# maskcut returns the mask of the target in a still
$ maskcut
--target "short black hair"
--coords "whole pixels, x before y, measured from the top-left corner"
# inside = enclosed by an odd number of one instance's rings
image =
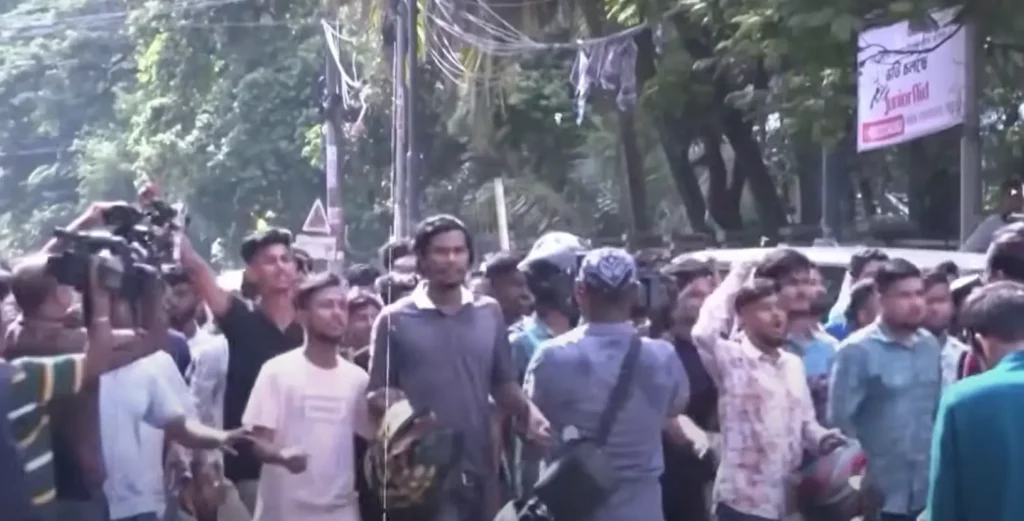
[[[1007,279],[1024,283],[1024,222],[1016,222],[1001,228],[994,233],[992,241],[987,252],[986,269],[989,274],[999,273]]]
[[[849,324],[854,323],[857,315],[867,302],[870,297],[877,292],[877,286],[874,280],[863,280],[856,283],[851,287],[849,295],[849,301],[844,312],[844,316]]]
[[[355,264],[346,269],[346,279],[350,287],[355,287],[372,288],[377,280],[381,275],[381,271],[369,264]]]
[[[338,276],[330,272],[322,272],[311,276],[305,279],[301,284],[296,292],[294,300],[296,308],[301,309],[307,309],[310,302],[315,294],[324,289],[338,287],[344,287],[344,284]]]
[[[425,219],[417,226],[413,240],[413,251],[417,257],[424,257],[432,240],[437,236],[441,234],[453,231],[460,231],[464,235],[469,253],[469,263],[473,264],[474,254],[471,237],[467,227],[457,218],[451,215],[445,214],[438,214]]]
[[[244,262],[248,264],[254,259],[259,252],[268,247],[274,245],[282,245],[290,248],[292,244],[292,234],[287,230],[279,228],[272,228],[267,230],[262,231],[251,234],[244,239],[241,246],[240,251],[241,256]]]
[[[794,249],[786,248],[778,248],[769,252],[756,267],[753,275],[757,278],[769,279],[778,285],[786,278],[794,274],[812,269],[813,264],[807,256]]]
[[[393,270],[395,261],[401,258],[409,256],[413,254],[412,241],[405,238],[393,238],[380,248],[378,252],[380,263],[386,273]]]
[[[849,266],[849,273],[855,279],[860,278],[868,264],[872,262],[884,262],[889,260],[889,256],[882,250],[875,248],[865,248],[852,255]]]
[[[713,270],[709,263],[691,258],[686,258],[673,262],[661,268],[661,273],[671,278],[679,290],[684,289],[696,280],[714,276]]]
[[[297,248],[292,248],[292,254],[295,261],[297,270],[302,273],[309,273],[313,271],[313,258],[307,251]]]
[[[521,252],[504,250],[497,253],[491,258],[487,260],[483,268],[483,275],[492,282],[496,279],[512,274],[519,271],[519,265],[525,257],[525,254]]]
[[[349,313],[353,313],[368,306],[374,306],[379,310],[383,308],[383,303],[380,298],[376,293],[365,287],[351,287],[348,293],[347,300],[347,305]]]
[[[398,298],[404,294],[414,291],[418,283],[416,276],[412,274],[391,272],[379,277],[375,284],[375,289],[377,293],[381,298],[386,306],[398,300]]]
[[[903,280],[911,278],[921,278],[921,272],[915,265],[902,258],[893,258],[883,263],[875,277],[875,279],[879,293],[885,294],[894,285]]]
[[[947,277],[951,279],[955,279],[959,277],[960,270],[956,263],[951,260],[947,260],[940,263],[934,267],[933,271],[943,272]]]
[[[734,310],[738,313],[747,306],[775,295],[777,291],[775,281],[763,278],[757,278],[744,284],[736,294],[734,302]]]
[[[926,291],[937,285],[943,284],[949,286],[951,283],[949,279],[949,275],[944,271],[934,269],[926,272],[922,275],[922,280]]]
[[[1020,320],[1024,313],[1024,284],[1009,280],[996,282],[977,289],[968,296],[962,307],[959,322],[964,328],[974,333],[994,338],[1007,343],[1024,341],[1024,320]]]

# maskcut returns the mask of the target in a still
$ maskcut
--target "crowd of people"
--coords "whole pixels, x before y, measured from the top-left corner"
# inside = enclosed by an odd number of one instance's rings
[[[52,239],[41,252],[16,260],[2,282],[7,292],[0,375],[0,519],[15,521],[310,521],[546,519],[552,521],[847,521],[857,518],[886,521],[1018,521],[1024,518],[1024,460],[1019,460],[1024,414],[1016,406],[1024,388],[1024,226],[1014,223],[994,233],[984,274],[963,290],[950,264],[928,271],[877,249],[864,249],[849,259],[850,286],[832,303],[818,267],[797,249],[778,247],[761,258],[727,267],[682,256],[653,267],[620,248],[595,248],[567,233],[549,232],[526,252],[477,253],[469,230],[452,215],[424,219],[410,240],[395,239],[382,248],[379,266],[355,265],[342,274],[316,272],[282,229],[255,232],[241,246],[245,282],[237,291],[219,286],[216,272],[182,236],[176,266],[163,270],[130,299],[105,285],[99,259],[91,263],[86,286],[60,285],[47,260],[67,245]],[[103,205],[96,204],[68,227],[73,231],[103,226]]]

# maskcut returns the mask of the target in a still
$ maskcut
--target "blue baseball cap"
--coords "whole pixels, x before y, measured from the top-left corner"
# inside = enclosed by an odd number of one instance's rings
[[[634,258],[627,252],[621,248],[603,247],[589,252],[584,256],[579,269],[577,280],[590,288],[602,291],[622,291],[637,282],[637,267]]]

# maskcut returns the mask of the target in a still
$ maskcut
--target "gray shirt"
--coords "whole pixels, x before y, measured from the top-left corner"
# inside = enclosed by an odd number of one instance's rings
[[[855,437],[863,447],[869,463],[868,478],[884,496],[882,511],[894,514],[916,513],[924,508],[926,500],[932,430],[941,390],[940,363],[941,348],[937,339],[925,330],[919,330],[909,342],[902,344],[891,337],[884,326],[877,322],[854,333],[840,344],[829,386],[828,416],[832,424],[848,436]]]
[[[515,383],[515,374],[511,361],[506,325],[498,303],[490,297],[476,296],[464,289],[461,308],[449,316],[434,306],[421,286],[411,294],[384,308],[374,324],[368,388],[369,393],[387,387],[401,389],[415,410],[428,409],[434,413],[440,424],[461,432],[464,438],[464,453],[460,469],[486,479],[494,475],[490,421],[491,408],[489,396],[492,391],[505,384]]]
[[[664,341],[644,338],[634,377],[632,392],[611,430],[605,451],[621,479],[620,487],[596,515],[592,521],[659,521],[664,520],[659,479],[663,471],[662,430],[666,418],[681,414],[688,399],[689,385],[681,362],[670,344]],[[566,427],[573,427],[583,437],[595,437],[599,420],[635,330],[631,323],[591,324],[582,325],[567,333],[541,344],[528,365],[525,385],[528,394],[549,420],[557,441],[550,457],[558,457]]]

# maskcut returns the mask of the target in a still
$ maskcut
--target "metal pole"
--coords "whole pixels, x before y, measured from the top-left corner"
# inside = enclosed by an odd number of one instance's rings
[[[328,269],[338,273],[343,267],[343,257],[341,257],[345,245],[344,226],[339,178],[340,168],[338,157],[340,132],[340,75],[330,41],[333,35],[325,34],[326,57],[325,70],[325,98],[327,102],[322,131],[322,142],[324,153],[324,165],[327,213],[329,224],[335,238],[335,256],[327,261]],[[335,0],[327,0],[324,5],[326,22],[336,29],[339,6]]]
[[[830,163],[830,150],[828,146],[822,146],[821,149],[821,211],[821,226],[822,240],[826,242],[831,242],[835,240],[834,236],[835,232],[831,225],[833,208],[832,207],[835,201],[831,201],[830,197],[832,190],[831,186]]]
[[[959,224],[961,245],[968,238],[975,226],[981,211],[981,162],[979,129],[980,125],[980,117],[978,101],[979,85],[978,61],[982,43],[978,37],[975,21],[966,21],[963,29],[966,48],[964,55],[964,119],[960,147],[960,215]]]
[[[395,45],[393,63],[393,110],[392,114],[393,126],[393,160],[394,176],[392,188],[393,224],[393,234],[397,237],[405,237],[409,235],[406,200],[407,179],[406,174],[406,149],[404,83],[406,40],[407,35],[402,24],[405,8],[402,0],[394,0],[392,4],[394,11]]]
[[[410,229],[420,220],[419,201],[420,159],[417,135],[416,117],[418,108],[417,98],[418,80],[418,0],[405,0],[406,4],[407,56],[405,90],[404,94],[406,117],[406,145],[407,149],[406,166],[406,216]]]

